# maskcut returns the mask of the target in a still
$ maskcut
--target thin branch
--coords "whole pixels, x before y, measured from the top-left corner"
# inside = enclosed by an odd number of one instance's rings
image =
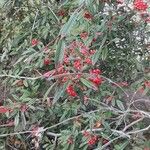
[[[8,77],[18,79],[23,79],[32,80],[36,80],[42,78],[44,76],[32,77],[28,77],[22,76],[12,75],[2,74],[4,75],[0,75],[0,77]]]
[[[147,127],[140,130],[131,131],[126,133],[126,134],[130,135],[131,134],[135,134],[146,131],[150,129],[150,125],[148,126]]]
[[[105,150],[107,146],[108,146],[113,142],[116,140],[117,140],[122,137],[121,135],[111,140],[107,143],[102,146],[102,147],[94,149],[95,150]]]
[[[92,75],[88,73],[65,73],[61,74],[55,75],[47,79],[48,80],[56,79],[62,77],[70,75],[77,75],[78,74],[83,75],[87,75],[88,77]],[[35,78],[31,77],[28,77],[18,76],[3,74],[4,75],[0,75],[0,77],[9,77],[14,78],[25,79],[32,80],[36,80],[40,78],[43,78],[43,76],[33,77]],[[128,98],[129,96],[123,88],[115,82],[108,78],[104,76],[100,75],[101,77],[105,79],[109,82],[114,84],[119,88],[125,93]]]
[[[129,128],[134,125],[143,120],[144,118],[143,117],[139,119],[124,127],[126,128],[123,129],[123,133],[124,132]]]
[[[129,96],[125,90],[118,84],[110,79],[106,77],[101,75],[102,77],[111,83],[112,83],[118,87],[124,92],[127,97],[129,97]]]
[[[50,136],[58,137],[62,135],[58,133],[49,132],[45,133]]]

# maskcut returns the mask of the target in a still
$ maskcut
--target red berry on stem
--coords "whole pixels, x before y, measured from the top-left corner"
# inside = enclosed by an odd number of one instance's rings
[[[99,69],[92,69],[94,70],[90,70],[91,75],[92,74],[99,75],[103,72]]]
[[[87,12],[84,13],[84,18],[88,20],[91,20],[93,18],[92,14],[87,11]]]
[[[73,65],[75,69],[80,70],[81,68],[81,64],[80,60],[76,60]]]
[[[32,39],[31,43],[33,47],[34,46],[35,46],[40,42],[36,39]]]
[[[49,65],[51,62],[49,58],[45,58],[44,61],[44,65]]]
[[[72,85],[69,85],[66,90],[69,95],[75,97],[77,96],[77,94]]]
[[[87,64],[92,64],[92,60],[90,58],[86,58],[85,61]]]
[[[58,16],[64,17],[65,15],[65,10],[61,10],[58,12]]]
[[[88,38],[88,33],[87,32],[83,32],[80,34],[80,38],[84,40]]]

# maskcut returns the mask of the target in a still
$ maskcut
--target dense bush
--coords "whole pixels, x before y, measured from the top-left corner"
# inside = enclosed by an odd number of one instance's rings
[[[150,144],[148,132],[150,127],[150,104],[149,100],[150,90],[150,71],[149,66],[150,54],[150,8],[149,1],[135,0],[136,1],[108,0],[65,0],[61,1],[51,0],[37,0],[19,1],[3,0],[0,4],[1,8],[0,15],[1,20],[0,25],[1,36],[0,43],[0,78],[0,122],[0,149],[44,149],[48,150],[53,149],[83,150],[90,149],[112,149],[119,150],[128,149],[145,150],[150,148]]]

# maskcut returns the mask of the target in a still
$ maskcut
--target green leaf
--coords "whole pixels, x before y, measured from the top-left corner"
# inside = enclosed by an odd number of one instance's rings
[[[124,110],[125,110],[123,103],[119,100],[117,100],[116,103],[119,108],[119,109]]]
[[[96,90],[98,89],[92,82],[83,78],[81,78],[80,81],[89,88]]]
[[[7,58],[8,51],[5,47],[4,50],[4,52],[1,57],[1,60],[0,61],[3,62],[5,58],[6,56]]]
[[[51,8],[52,7],[48,6],[49,9],[52,15],[52,16],[55,20],[55,21],[59,22],[59,20],[55,13],[54,12]]]
[[[15,117],[15,118],[14,122],[15,126],[18,126],[19,122],[19,111]]]
[[[28,87],[28,83],[27,80],[23,80],[23,83],[25,87]]]
[[[108,49],[106,48],[105,47],[102,51],[102,52],[101,56],[102,60],[106,60],[108,52]]]
[[[46,92],[43,98],[43,101],[45,101],[48,95],[53,88],[56,84],[56,81],[54,84],[50,86],[48,90]]]
[[[107,35],[104,36],[106,37],[104,37],[100,46],[99,51],[98,49],[94,55],[93,55],[92,59],[93,65],[97,62],[99,58],[102,51],[102,49],[106,41],[107,37]]]
[[[62,63],[63,61],[64,55],[65,43],[64,39],[60,39],[62,40],[59,40],[56,50],[55,57],[55,64],[57,65]]]
[[[70,17],[67,23],[65,24],[64,25],[60,31],[59,35],[64,35],[62,36],[66,35],[65,36],[69,34],[70,34],[70,32],[76,21],[80,13],[76,11],[70,16]]]
[[[115,150],[124,150],[127,146],[129,143],[130,142],[126,141],[125,142],[118,145],[115,145]]]
[[[58,88],[55,93],[53,101],[53,105],[54,104],[61,98],[59,97],[62,97],[66,89],[70,82],[66,82],[64,85],[59,87],[58,85]]]

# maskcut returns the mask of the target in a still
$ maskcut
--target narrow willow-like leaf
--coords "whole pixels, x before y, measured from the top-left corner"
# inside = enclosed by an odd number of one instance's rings
[[[107,37],[107,35],[104,36],[106,37],[104,37],[100,46],[99,51],[98,49],[94,55],[93,55],[92,59],[93,65],[97,62],[99,58],[102,51],[102,49],[106,41]]]
[[[97,90],[97,87],[90,81],[83,78],[81,78],[80,81],[89,88],[96,90]]]
[[[65,43],[64,39],[60,39],[62,40],[59,40],[56,51],[55,56],[55,64],[57,65],[62,63],[63,61],[64,55]]]
[[[57,91],[56,91],[54,96],[53,103],[54,104],[62,97],[66,89],[70,82],[66,82],[63,86],[58,87]]]
[[[108,50],[109,49],[105,48],[101,50],[103,51],[102,52],[101,56],[102,60],[106,60],[108,54]]]
[[[119,108],[119,109],[124,110],[125,110],[123,103],[119,100],[117,100],[116,103]]]
[[[19,123],[19,115],[20,117],[19,113],[19,111],[15,117],[15,120],[14,123],[16,127]]]
[[[78,17],[80,13],[76,11],[70,16],[70,17],[67,23],[65,24],[64,25],[60,31],[59,35],[65,35],[65,36],[69,34],[70,34],[70,32]]]
[[[45,101],[48,95],[53,88],[56,84],[56,81],[54,84],[49,87],[45,94],[43,98],[43,101]]]

